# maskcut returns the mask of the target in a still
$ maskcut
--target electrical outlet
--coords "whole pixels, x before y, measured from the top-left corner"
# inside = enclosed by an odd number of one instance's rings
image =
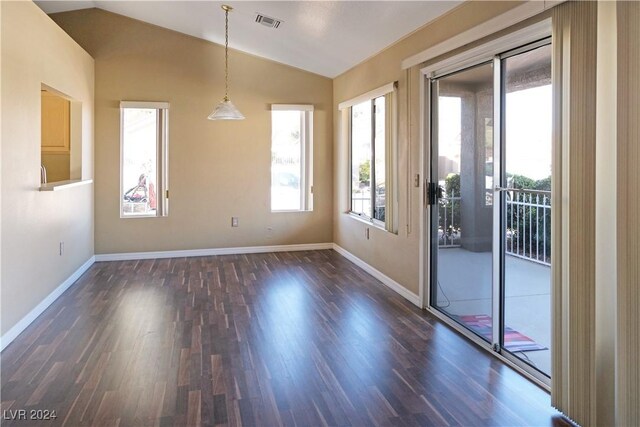
[[[59,254],[61,257],[64,253],[64,242],[62,241],[60,242],[59,243]]]
[[[231,226],[234,227],[238,227],[239,225],[238,217],[232,217],[231,220]]]

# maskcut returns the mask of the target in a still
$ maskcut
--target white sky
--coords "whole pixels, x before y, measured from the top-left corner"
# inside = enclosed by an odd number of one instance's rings
[[[452,97],[440,96],[438,102],[438,109],[439,113],[438,122],[439,126],[438,131],[438,153],[440,157],[445,157],[454,160],[460,165],[461,139],[461,127],[462,123],[461,108],[461,98],[457,97]]]
[[[125,108],[123,119],[123,164],[122,190],[123,194],[138,183],[139,178],[142,173],[147,174],[147,184],[153,182],[155,186],[157,156],[156,117],[156,109],[148,109]]]
[[[551,130],[552,112],[551,85],[547,85],[508,93],[506,98],[506,173],[522,175],[537,180],[545,178],[551,175]],[[439,101],[439,127],[438,131],[439,145],[439,156],[448,158],[460,164],[461,134],[461,98],[440,96]]]
[[[508,93],[506,97],[506,169],[507,173],[523,175],[536,180],[545,178],[551,175],[551,159],[552,151],[551,147],[552,133],[552,98],[551,85],[546,85],[514,92]]]

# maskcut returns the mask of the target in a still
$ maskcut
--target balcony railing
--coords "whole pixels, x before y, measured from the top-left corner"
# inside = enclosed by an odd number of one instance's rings
[[[505,219],[506,225],[505,248],[506,254],[525,259],[545,265],[550,265],[551,249],[551,192],[542,190],[513,189],[506,192],[506,206]],[[461,197],[455,196],[453,192],[439,199],[438,207],[439,211],[438,236],[439,240],[439,248],[460,247],[461,236],[463,231],[461,225]]]
[[[439,199],[438,207],[439,209],[439,222],[438,227],[439,247],[460,247],[461,230],[460,219],[461,206],[460,202],[462,197],[456,196],[455,197],[453,192]]]
[[[527,259],[545,265],[550,265],[551,249],[551,192],[542,190],[514,189],[506,193],[506,238],[505,245],[506,253],[516,257]]]

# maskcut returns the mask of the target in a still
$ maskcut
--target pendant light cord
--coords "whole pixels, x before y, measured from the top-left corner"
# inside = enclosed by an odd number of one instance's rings
[[[210,120],[242,120],[245,118],[229,99],[229,81],[230,77],[229,68],[229,13],[234,9],[230,6],[224,4],[220,6],[225,12],[225,24],[224,57],[224,80],[225,88],[224,97],[215,107],[212,113],[207,118]]]
[[[229,37],[228,36],[228,18],[229,10],[225,8],[225,95],[224,100],[227,101],[229,100],[228,93],[229,86],[228,77],[229,76],[228,69],[228,41]]]

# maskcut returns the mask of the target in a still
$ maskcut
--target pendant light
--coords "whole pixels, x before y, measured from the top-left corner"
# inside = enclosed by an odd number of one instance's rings
[[[228,60],[228,27],[229,29],[228,20],[228,14],[233,8],[227,5],[223,5],[221,6],[225,13],[225,95],[222,101],[215,107],[213,111],[208,117],[209,120],[242,120],[245,118],[230,100],[228,94],[229,83]]]

